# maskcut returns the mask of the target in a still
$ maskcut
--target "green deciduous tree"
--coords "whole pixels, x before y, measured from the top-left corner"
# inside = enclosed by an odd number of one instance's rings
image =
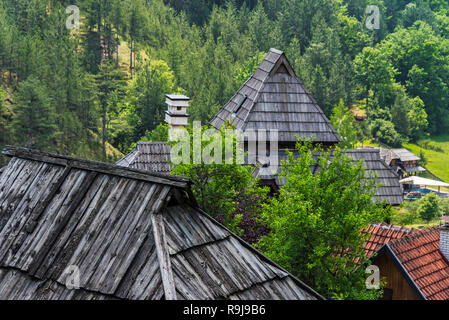
[[[195,164],[194,155],[198,150],[194,148],[194,138],[192,128],[188,128],[189,135],[188,140],[191,150],[188,158],[191,163],[181,163],[174,167],[172,174],[188,177],[192,183],[192,190],[201,209],[224,224],[230,229],[251,242],[258,240],[259,236],[253,233],[258,229],[265,230],[263,224],[258,221],[258,213],[260,206],[267,198],[268,188],[258,186],[258,179],[253,176],[254,167],[241,165],[237,160],[237,141],[235,135],[228,136],[233,146],[233,160],[229,163],[226,157],[225,129],[223,128],[219,131],[212,129],[214,134],[210,140],[204,138],[206,130],[211,129],[206,126],[202,128],[203,134],[200,144],[201,151],[203,155],[213,143],[217,143],[218,149],[213,151],[212,154],[221,148],[221,157],[217,158],[220,162],[208,164],[203,161]],[[170,142],[173,147],[177,142]]]
[[[391,108],[391,119],[397,132],[403,135],[403,137],[410,137],[413,141],[424,135],[424,131],[428,128],[427,114],[425,110],[423,101],[418,97],[410,99],[407,94],[404,87],[398,84],[394,84],[394,102]]]
[[[333,155],[312,147],[310,143],[298,143],[297,148],[301,156],[295,160],[291,154],[288,160],[282,165],[281,178],[285,178],[286,183],[281,189],[278,197],[273,199],[265,206],[262,214],[271,230],[270,234],[261,240],[258,247],[272,259],[300,278],[306,281],[326,297],[337,296],[348,299],[362,299],[377,298],[381,292],[367,290],[365,286],[365,269],[357,263],[365,260],[364,240],[360,233],[368,224],[382,221],[388,213],[382,204],[372,202],[375,191],[375,181],[366,179],[366,173],[361,163],[354,165],[351,158],[347,157],[337,149]],[[320,169],[314,174],[311,169],[318,163]],[[317,151],[321,155],[316,159]]]
[[[438,217],[439,213],[439,197],[434,193],[429,193],[422,199],[420,201],[419,205],[417,209],[417,213],[421,216],[421,218],[427,222],[429,222],[434,219]]]
[[[339,144],[340,147],[344,149],[349,149],[354,148],[357,142],[358,134],[359,130],[358,129],[357,124],[351,111],[348,107],[345,106],[343,100],[340,100],[339,104],[334,107],[333,112],[330,118],[331,123],[337,132],[340,136],[342,140]]]
[[[420,20],[425,22],[430,25],[434,25],[435,21],[434,15],[428,4],[421,0],[416,0],[418,1],[407,4],[401,14],[399,19],[399,23],[406,28],[412,26],[416,21]]]

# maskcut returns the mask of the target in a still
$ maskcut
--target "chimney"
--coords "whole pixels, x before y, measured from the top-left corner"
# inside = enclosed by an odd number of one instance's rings
[[[445,221],[445,224],[441,225],[439,229],[440,233],[440,250],[443,255],[449,260],[449,217],[441,217],[443,218],[441,219]]]
[[[189,114],[187,114],[187,108],[189,105],[190,98],[184,95],[172,95],[166,94],[166,103],[168,106],[168,110],[166,111],[165,122],[170,126],[169,131],[169,140],[173,140],[176,136],[176,131],[183,128],[188,125],[188,120]]]

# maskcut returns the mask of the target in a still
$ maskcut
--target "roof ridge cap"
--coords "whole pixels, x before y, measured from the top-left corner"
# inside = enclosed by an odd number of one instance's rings
[[[273,52],[281,55],[286,53],[282,52],[284,51],[275,48],[271,48],[270,47],[269,52]]]
[[[189,179],[184,177],[131,168],[120,166],[116,164],[97,161],[44,152],[38,150],[6,145],[1,153],[7,156],[20,158],[35,161],[39,161],[64,166],[69,165],[79,169],[99,172],[112,175],[121,176],[126,178],[142,180],[161,184],[181,186],[185,187],[190,183]]]

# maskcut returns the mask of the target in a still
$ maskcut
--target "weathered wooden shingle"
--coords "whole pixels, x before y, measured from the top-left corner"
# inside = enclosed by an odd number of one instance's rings
[[[365,148],[367,149],[354,149],[345,151],[346,155],[351,157],[355,162],[362,161],[365,169],[367,178],[371,179],[376,178],[377,190],[374,197],[376,201],[384,201],[388,204],[397,205],[403,203],[403,191],[399,181],[399,176],[387,166],[385,162],[380,157],[379,149]],[[283,185],[283,181],[279,177],[276,172],[274,175],[263,168],[260,168],[256,173],[261,180],[273,180],[279,187]],[[279,165],[280,164],[288,159],[288,154],[285,150],[281,150],[278,154]],[[294,158],[298,158],[300,156],[298,152],[294,150],[292,153]],[[317,170],[317,168],[313,166],[312,170]]]
[[[14,158],[0,175],[0,299],[163,299],[207,299],[249,297],[263,297],[267,299],[320,299],[319,295],[256,251],[214,220],[190,204],[195,202],[189,198],[188,181],[183,178],[153,173],[17,148],[8,147],[4,153]],[[71,290],[67,288],[68,270],[73,267],[79,268],[79,289]],[[268,289],[271,281],[277,289],[264,296],[254,290],[260,286]]]
[[[124,158],[117,162],[117,165],[132,168],[167,174],[171,172],[170,157],[170,146],[163,142],[138,142],[135,150],[134,150]]]
[[[347,150],[346,154],[352,157],[356,161],[362,160],[364,166],[371,175],[376,177],[376,183],[378,184],[378,188],[374,198],[379,201],[384,201],[388,204],[397,205],[403,203],[403,191],[399,181],[399,177],[381,158],[379,149],[373,149],[368,148],[364,149]]]
[[[301,138],[313,138],[318,142],[330,144],[339,142],[340,138],[319,106],[303,85],[292,69],[284,53],[275,49],[271,49],[260,66],[241,88],[211,121],[211,125],[218,129],[228,121],[241,130],[254,129],[279,130],[279,142],[293,142],[297,140],[295,135]],[[238,108],[241,98],[246,99],[242,106]]]

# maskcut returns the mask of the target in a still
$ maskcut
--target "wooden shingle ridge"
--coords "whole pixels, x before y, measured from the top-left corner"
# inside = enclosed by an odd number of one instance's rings
[[[292,142],[296,141],[295,135],[310,138],[314,136],[318,142],[335,143],[342,141],[324,113],[296,75],[288,60],[283,52],[275,49],[271,49],[257,70],[243,85],[240,89],[216,115],[211,121],[211,125],[218,129],[228,120],[239,129],[243,130],[252,129],[279,130],[279,141]],[[245,101],[241,104],[243,98]]]
[[[285,271],[199,209],[191,198],[190,188],[182,188],[147,179],[135,179],[135,170],[121,168],[120,174],[98,171],[98,162],[92,171],[91,162],[79,164],[72,158],[10,148],[8,154],[13,157],[0,178],[0,299],[168,299],[322,299],[315,291]],[[71,290],[65,286],[68,266],[78,266],[80,273],[80,290]],[[122,171],[133,172],[129,176]],[[50,286],[52,290],[41,290]]]
[[[20,147],[6,146],[3,150],[2,154],[7,156],[45,162],[68,167],[98,172],[134,179],[163,184],[184,188],[190,183],[188,178],[155,172],[150,172],[146,170],[142,170],[133,168],[125,168],[122,166],[100,162],[76,158],[68,156],[58,155]]]

